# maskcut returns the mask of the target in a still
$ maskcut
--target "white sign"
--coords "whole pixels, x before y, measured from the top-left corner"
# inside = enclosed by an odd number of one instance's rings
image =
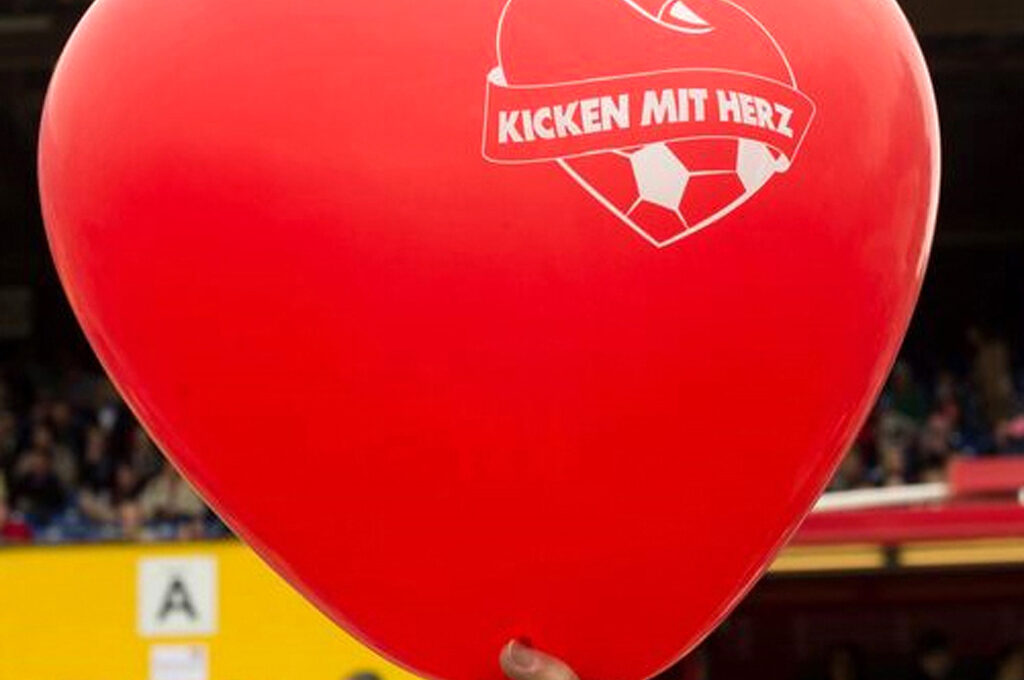
[[[211,635],[216,633],[218,608],[217,563],[213,557],[162,557],[158,558],[144,558],[139,561],[137,598],[138,608],[138,628],[140,636],[153,637]]]
[[[209,654],[206,645],[196,644],[188,645],[154,645],[150,648],[149,663],[149,680],[209,680]]]

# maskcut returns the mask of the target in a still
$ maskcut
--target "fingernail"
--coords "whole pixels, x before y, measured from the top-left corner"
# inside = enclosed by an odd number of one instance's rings
[[[536,669],[540,663],[540,659],[537,653],[526,644],[519,641],[513,641],[509,643],[509,659],[512,665],[520,672],[530,672]]]

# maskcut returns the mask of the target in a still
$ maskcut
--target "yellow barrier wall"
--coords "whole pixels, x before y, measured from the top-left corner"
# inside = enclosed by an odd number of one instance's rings
[[[233,542],[184,545],[8,548],[0,550],[0,680],[342,680],[359,671],[374,671],[384,680],[411,680],[415,677],[383,660],[341,631],[288,586],[243,545]],[[139,621],[153,612],[140,612],[140,565],[145,560],[172,563],[178,558],[210,558],[216,569],[215,622],[213,633],[144,637]],[[180,610],[187,597],[192,608],[206,608],[210,596],[167,589],[171,617],[186,618]],[[184,590],[196,590],[185,574]],[[161,584],[155,586],[159,602]]]
[[[361,672],[373,672],[382,680],[416,680],[414,676],[383,660],[339,629],[303,599],[240,542],[190,544],[29,547],[0,549],[0,680],[346,680]],[[901,545],[893,566],[1024,563],[1024,539]],[[869,571],[889,568],[882,545],[864,545],[792,547],[780,554],[772,569],[777,573]]]

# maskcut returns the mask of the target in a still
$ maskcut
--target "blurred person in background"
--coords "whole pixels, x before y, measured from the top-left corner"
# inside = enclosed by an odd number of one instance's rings
[[[1001,422],[996,428],[995,439],[997,453],[1005,455],[1019,455],[1024,454],[1024,410],[1018,409],[1013,416]]]
[[[834,491],[852,490],[868,486],[867,470],[860,447],[855,443],[849,450],[842,460],[830,483],[829,490]]]
[[[106,434],[99,426],[93,426],[87,429],[85,437],[85,444],[79,476],[82,492],[88,494],[97,494],[110,487],[112,483],[114,471],[113,461],[109,458]]]
[[[117,537],[126,541],[147,541],[157,539],[145,526],[139,502],[129,501],[117,505]]]
[[[136,502],[141,494],[143,483],[134,467],[128,463],[119,463],[115,469],[114,474],[111,501],[115,508],[125,503]]]
[[[958,423],[962,417],[963,411],[964,391],[954,372],[948,369],[944,369],[939,371],[935,380],[934,394],[935,410],[943,415],[953,423]]]
[[[51,460],[53,470],[64,488],[70,490],[76,486],[78,479],[78,463],[76,455],[66,446],[57,443],[51,430],[46,424],[36,424],[32,431],[31,449],[45,452]]]
[[[148,523],[156,523],[183,540],[193,540],[203,537],[203,520],[207,512],[205,504],[171,463],[164,463],[161,472],[146,485],[140,496],[139,503],[143,520]]]
[[[894,366],[890,378],[887,394],[887,408],[908,418],[914,422],[921,422],[927,414],[929,404],[923,389],[914,379],[913,372],[908,362],[899,359]]]
[[[825,669],[821,680],[865,680],[866,676],[863,670],[862,658],[859,650],[849,644],[831,648],[826,657]]]
[[[88,450],[87,456],[96,458],[96,476],[94,482],[83,487],[78,496],[78,506],[84,517],[91,522],[100,526],[108,531],[123,532],[126,517],[130,529],[134,530],[134,526],[140,514],[136,506],[125,511],[124,506],[137,504],[143,486],[132,466],[126,463],[119,464],[114,468],[108,484],[99,471],[104,463],[100,447],[94,446]]]
[[[0,409],[0,482],[12,478],[17,455],[17,423],[12,413]]]
[[[1,469],[0,472],[0,542],[2,542],[5,534],[10,512],[8,506],[7,488],[5,474]]]
[[[53,463],[50,452],[44,449],[33,448],[25,452],[20,456],[12,479],[10,492],[12,508],[23,514],[31,524],[38,526],[48,525],[54,518],[64,510],[68,497],[68,492],[53,468]]]
[[[372,671],[358,671],[343,677],[343,680],[382,680],[382,678],[376,673]]]
[[[1016,406],[1016,396],[1013,383],[1010,350],[1004,341],[975,327],[968,330],[968,340],[974,352],[971,377],[978,395],[982,412],[989,428],[996,428],[1001,422],[1010,419]]]
[[[64,399],[56,399],[51,403],[47,420],[47,425],[52,439],[55,445],[64,448],[78,457],[83,449],[84,441],[83,429],[70,403]]]
[[[95,414],[96,423],[110,436],[115,445],[120,443],[133,420],[131,415],[111,382],[103,376],[95,381],[92,408]]]
[[[882,486],[900,486],[908,483],[907,468],[907,450],[905,446],[895,442],[888,442],[879,447],[879,466],[876,472],[878,484]]]
[[[945,634],[938,631],[927,631],[918,642],[915,659],[915,664],[910,675],[910,680],[950,680],[954,678],[955,660],[950,647],[949,641]]]
[[[0,545],[7,543],[29,541],[32,536],[30,528],[11,511],[8,502],[6,482],[4,473],[0,469]]]
[[[917,423],[904,413],[890,407],[882,407],[879,412],[875,429],[875,448],[878,461],[874,475],[876,483],[883,486],[893,486],[907,483],[907,463],[908,453],[915,441],[918,429]]]
[[[164,465],[164,458],[147,433],[141,426],[135,423],[128,430],[128,443],[126,460],[133,468],[141,480],[148,480],[158,475]]]
[[[996,670],[993,676],[993,680],[1024,680],[1024,644],[1017,644],[1003,652],[998,659]]]
[[[916,454],[917,474],[917,481],[924,483],[945,482],[947,465],[953,454],[953,426],[948,416],[940,412],[934,412],[928,419],[921,429],[918,437]]]

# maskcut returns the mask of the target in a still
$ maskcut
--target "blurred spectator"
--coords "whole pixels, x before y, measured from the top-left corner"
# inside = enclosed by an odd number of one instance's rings
[[[121,463],[115,468],[111,500],[115,507],[119,507],[123,504],[137,501],[142,490],[143,483],[134,467],[128,463]]]
[[[80,481],[83,492],[97,493],[110,486],[113,479],[113,463],[107,452],[107,440],[105,432],[97,426],[90,426],[86,433],[84,450],[80,473]]]
[[[77,474],[78,465],[77,458],[71,450],[67,447],[56,443],[52,432],[48,426],[40,424],[33,427],[31,445],[32,450],[44,452],[49,457],[54,472],[65,489],[73,489],[77,482]]]
[[[159,473],[163,465],[164,458],[143,428],[137,424],[128,429],[128,441],[127,458],[130,464],[142,479],[148,479]]]
[[[867,677],[864,672],[860,651],[850,645],[836,646],[829,651],[826,657],[824,670],[820,677],[824,680],[863,680]]]
[[[922,388],[915,380],[910,366],[906,361],[900,360],[894,366],[890,380],[889,395],[889,406],[893,411],[906,417],[915,422],[922,421],[928,410],[928,401]]]
[[[133,541],[137,541],[152,540],[154,537],[147,530],[144,524],[142,514],[138,503],[133,501],[127,501],[117,506],[117,517],[119,530],[119,537],[124,540]]]
[[[865,465],[861,449],[856,444],[845,455],[831,481],[830,490],[840,491],[861,488],[867,485],[867,479]]]
[[[1024,680],[1024,645],[1019,644],[1005,651],[999,658],[993,680]]]
[[[82,489],[79,495],[79,507],[84,516],[98,524],[117,525],[123,516],[122,505],[136,502],[141,491],[141,484],[134,469],[128,464],[122,463],[115,468],[111,484]]]
[[[31,531],[25,523],[17,518],[10,510],[8,503],[7,490],[4,473],[0,470],[0,544],[15,542],[23,542],[31,539]]]
[[[898,486],[908,483],[907,468],[907,448],[895,442],[888,442],[879,447],[879,465],[877,473],[878,483],[882,486]]]
[[[911,673],[912,680],[947,680],[953,677],[954,667],[954,658],[947,637],[939,631],[931,631],[924,634],[918,643],[915,661],[915,666]]]
[[[997,426],[995,435],[996,449],[998,453],[1007,454],[1024,454],[1024,411],[1017,411],[1013,417],[1001,422]]]
[[[128,424],[129,416],[118,394],[110,381],[101,377],[95,384],[94,390],[95,396],[95,415],[97,424],[107,433],[113,435],[122,433]]]
[[[914,440],[917,426],[913,419],[906,414],[885,405],[890,400],[884,395],[875,420],[874,435],[874,445],[876,464],[870,475],[875,484],[885,486],[901,485],[907,483],[907,457]]]
[[[854,649],[847,647],[842,647],[834,650],[830,655],[827,670],[827,680],[862,680],[864,676],[861,668],[861,664],[859,656]]]
[[[75,419],[75,415],[70,404],[66,401],[61,399],[53,402],[50,407],[47,422],[51,438],[55,445],[74,452],[82,451],[81,429]]]
[[[63,510],[67,499],[67,491],[54,471],[52,457],[48,450],[35,448],[27,451],[22,455],[15,470],[11,486],[12,508],[24,514],[32,524],[45,525]]]
[[[916,422],[904,414],[894,410],[886,410],[880,413],[878,419],[878,425],[876,429],[876,447],[880,449],[888,445],[900,449],[907,449],[913,441],[917,427]]]
[[[1009,348],[1004,341],[994,338],[977,328],[973,328],[968,331],[968,339],[975,352],[972,368],[972,379],[979,396],[983,413],[989,427],[995,427],[1001,422],[1010,418],[1016,405],[1016,397],[1013,382]]]
[[[958,423],[962,416],[963,390],[954,373],[945,368],[938,373],[935,383],[935,409],[953,423]]]
[[[372,671],[358,671],[344,677],[344,680],[382,680],[379,674]]]
[[[917,480],[924,483],[945,481],[945,471],[950,458],[953,454],[952,446],[953,438],[953,425],[948,415],[939,412],[934,412],[921,429],[918,439],[917,455],[918,471]]]
[[[0,404],[0,471],[9,471],[13,466],[17,451],[17,424],[14,416],[11,412],[6,410]]]
[[[157,521],[174,527],[181,538],[193,538],[201,523],[206,509],[203,502],[171,464],[165,463],[160,474],[149,482],[142,493],[140,499],[141,516],[148,521]]]

